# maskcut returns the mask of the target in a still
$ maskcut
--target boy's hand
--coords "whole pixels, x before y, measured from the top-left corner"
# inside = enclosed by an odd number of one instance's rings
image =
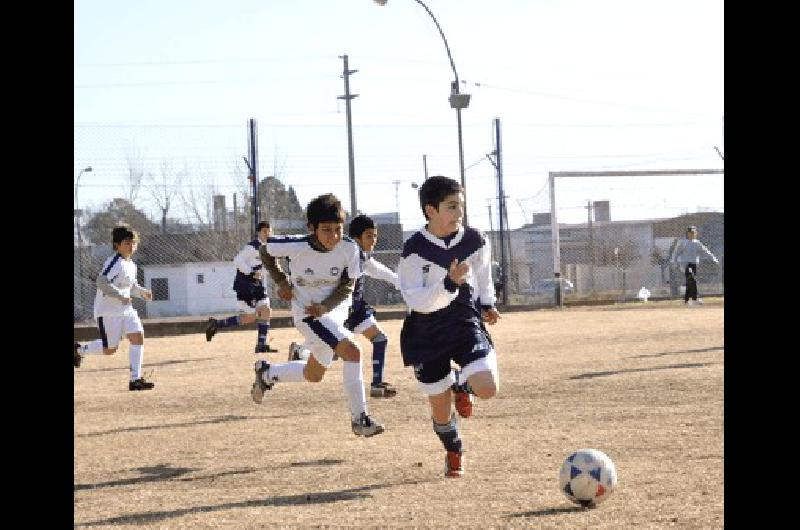
[[[468,262],[464,261],[459,263],[457,259],[454,259],[449,267],[449,271],[448,275],[453,282],[458,285],[463,284],[466,279],[466,275],[470,272],[470,266]]]
[[[291,301],[292,297],[292,288],[290,284],[283,284],[278,287],[277,292],[279,298],[285,301]]]
[[[316,303],[308,305],[305,309],[305,314],[318,318],[325,314],[327,310],[323,305]]]
[[[125,297],[121,299],[122,304],[126,305],[130,305],[131,303],[131,297]]]
[[[498,320],[500,318],[500,314],[496,308],[493,307],[487,310],[482,311],[482,317],[485,322],[491,325],[495,324]]]
[[[143,299],[147,300],[151,300],[153,299],[153,295],[151,290],[144,289],[141,293]]]

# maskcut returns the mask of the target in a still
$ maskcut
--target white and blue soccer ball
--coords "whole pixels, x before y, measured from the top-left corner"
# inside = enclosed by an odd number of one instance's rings
[[[605,453],[596,449],[587,448],[577,450],[569,455],[562,464],[559,475],[559,487],[570,501],[585,507],[593,508],[603,502],[611,495],[617,484],[617,475],[614,463]]]

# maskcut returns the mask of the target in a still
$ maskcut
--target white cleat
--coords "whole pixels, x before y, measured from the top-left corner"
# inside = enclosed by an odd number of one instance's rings
[[[265,382],[263,376],[268,371],[270,364],[263,360],[259,360],[254,364],[255,376],[255,380],[251,389],[251,396],[254,402],[258,404],[262,403],[265,392],[273,387],[274,383],[269,383]]]

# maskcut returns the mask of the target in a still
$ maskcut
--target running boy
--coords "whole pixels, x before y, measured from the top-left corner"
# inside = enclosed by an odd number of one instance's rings
[[[700,256],[704,254],[712,260],[715,264],[719,263],[717,258],[697,239],[697,230],[696,226],[692,225],[687,228],[686,238],[678,243],[676,247],[673,260],[676,265],[684,268],[686,280],[686,286],[684,298],[684,302],[686,306],[691,306],[693,302],[701,305],[702,301],[698,296],[697,281],[696,283],[697,268],[700,261]]]
[[[250,324],[257,321],[258,332],[255,353],[277,352],[278,350],[271,347],[267,342],[271,314],[270,301],[265,288],[262,277],[262,264],[259,254],[260,247],[265,244],[271,233],[271,228],[269,223],[262,221],[257,224],[256,238],[245,245],[233,259],[237,269],[232,289],[236,292],[240,313],[220,320],[209,318],[205,332],[207,341],[210,341],[217,332],[218,328],[222,328]]]
[[[496,353],[483,321],[493,325],[499,318],[491,272],[491,254],[488,240],[477,230],[462,225],[464,202],[463,190],[457,181],[443,176],[433,176],[426,180],[419,189],[420,204],[428,224],[408,239],[404,245],[398,269],[401,292],[409,310],[401,330],[400,344],[404,365],[413,367],[418,386],[429,399],[434,431],[446,450],[445,477],[461,477],[464,472],[463,450],[455,414],[451,412],[451,403],[455,396],[455,408],[462,417],[466,418],[472,415],[472,394],[487,400],[495,395],[499,386]],[[462,369],[452,373],[451,359]]]
[[[143,327],[137,312],[131,304],[131,296],[152,300],[152,292],[137,283],[137,265],[130,259],[138,244],[138,235],[127,226],[116,226],[112,232],[112,245],[116,253],[105,260],[101,273],[97,279],[97,292],[94,304],[94,316],[102,338],[83,344],[75,343],[74,366],[79,368],[83,355],[114,354],[124,334],[129,339],[130,374],[129,391],[151,390],[155,384],[142,378],[143,348]]]
[[[397,392],[394,386],[383,380],[385,361],[385,355],[388,339],[374,317],[374,308],[364,300],[365,282],[365,275],[391,283],[395,288],[399,289],[397,274],[373,258],[371,254],[377,242],[378,230],[372,218],[362,214],[351,220],[348,232],[351,238],[358,243],[360,268],[362,275],[356,280],[353,296],[353,303],[349,311],[349,315],[344,324],[346,328],[356,334],[361,334],[371,342],[373,347],[372,358],[373,372],[369,396],[377,398],[389,398],[395,396]],[[306,344],[301,346],[293,342],[290,348],[290,360],[299,360],[308,356]]]
[[[281,292],[289,288],[287,276],[281,269],[276,257],[289,257],[293,284],[291,305],[294,325],[303,335],[311,354],[308,359],[270,365],[267,361],[261,360],[255,363],[255,380],[250,395],[256,403],[261,403],[265,392],[273,387],[276,382],[320,382],[336,354],[343,359],[343,386],[351,414],[351,428],[357,436],[372,436],[384,432],[384,427],[368,415],[361,363],[361,351],[353,339],[353,334],[344,325],[352,299],[353,288],[360,274],[358,246],[350,238],[343,238],[344,211],[339,200],[330,193],[314,198],[307,206],[307,224],[310,234],[305,236],[270,237],[259,249],[262,262]]]

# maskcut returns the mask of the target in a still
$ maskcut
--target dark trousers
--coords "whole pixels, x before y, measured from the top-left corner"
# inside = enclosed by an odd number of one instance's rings
[[[686,303],[690,299],[697,300],[698,294],[696,278],[697,268],[697,264],[692,263],[688,263],[685,270],[686,286],[684,300]]]

